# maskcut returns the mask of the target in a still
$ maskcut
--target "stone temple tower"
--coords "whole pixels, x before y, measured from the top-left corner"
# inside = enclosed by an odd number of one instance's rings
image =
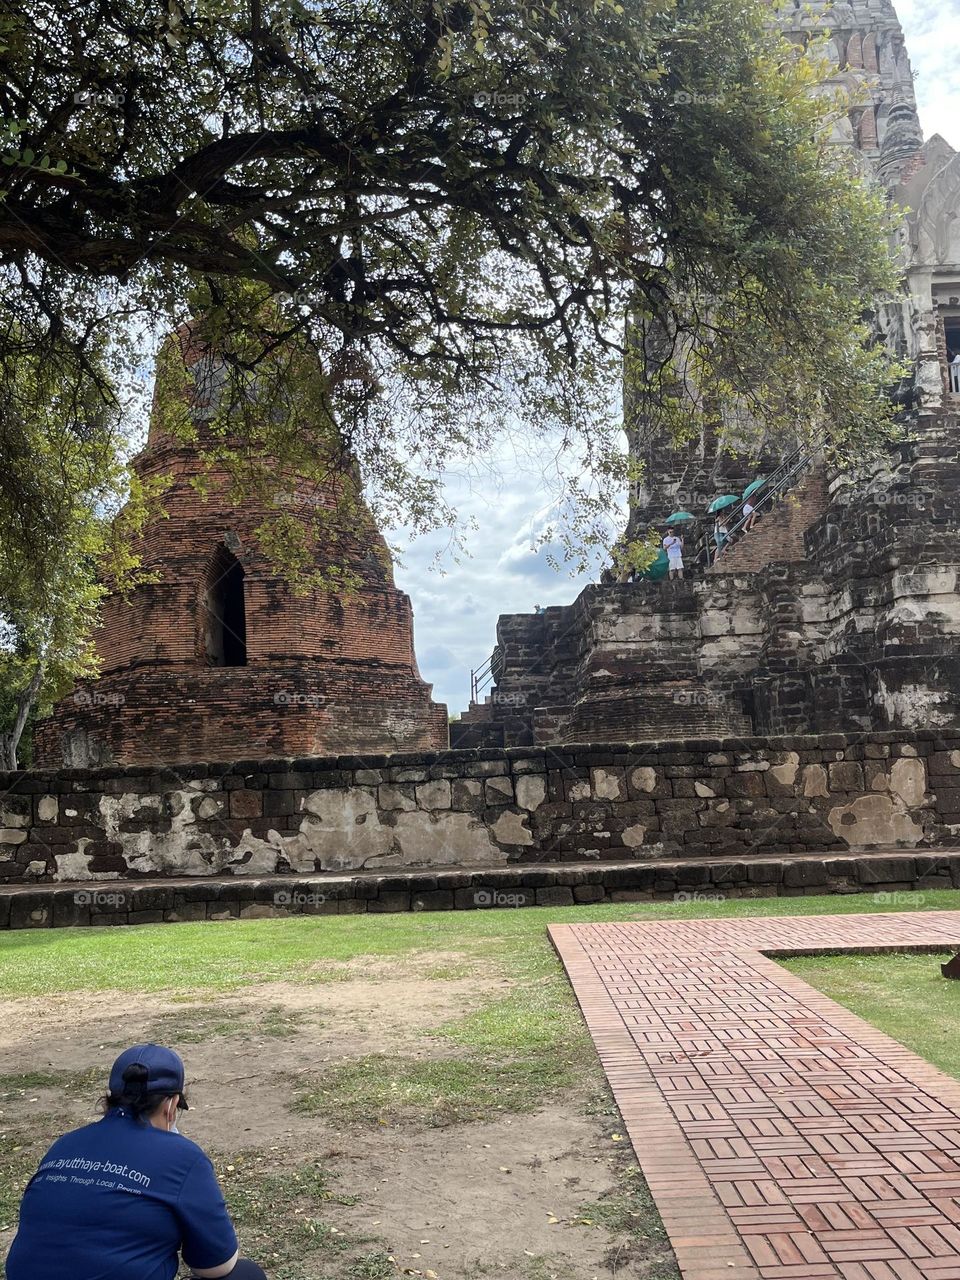
[[[40,767],[154,764],[432,749],[447,746],[447,709],[431,701],[430,688],[419,676],[413,645],[411,601],[395,587],[387,548],[374,522],[348,546],[317,549],[317,556],[348,563],[361,582],[351,594],[296,594],[269,562],[256,533],[271,512],[267,499],[233,504],[225,472],[205,473],[205,497],[193,486],[203,467],[194,447],[163,433],[155,408],[146,446],[134,463],[141,477],[164,475],[174,478],[163,499],[164,516],[147,524],[140,549],[143,565],[155,580],[137,587],[128,598],[111,594],[105,601],[96,642],[101,664],[100,678],[77,687],[37,729],[37,754]],[[187,368],[190,409],[202,440],[206,388],[216,382],[217,358],[191,344],[187,330],[166,347],[164,358],[181,359]],[[296,516],[298,508],[285,493],[285,512]]]
[[[771,23],[800,48],[826,36],[825,56],[836,64],[825,88],[846,90],[852,103],[848,117],[835,125],[834,142],[853,150],[864,173],[892,193],[919,164],[923,138],[917,114],[913,76],[900,23],[890,0],[835,0],[771,0]],[[755,460],[722,449],[719,434],[708,426],[701,436],[678,447],[634,420],[629,383],[624,389],[625,417],[630,429],[632,451],[644,464],[644,476],[632,494],[632,528],[640,532],[681,506],[698,512],[719,491],[736,491],[760,471],[773,470],[784,448],[781,440]],[[906,354],[907,341],[902,331],[911,327],[910,317],[887,315],[881,323],[900,332],[900,354]]]

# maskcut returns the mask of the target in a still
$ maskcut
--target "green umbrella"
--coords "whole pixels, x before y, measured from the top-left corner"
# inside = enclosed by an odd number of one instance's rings
[[[767,482],[768,477],[762,476],[751,482],[744,491],[742,495],[743,499],[747,499],[763,485]]]
[[[714,500],[708,508],[708,513],[714,513],[725,509],[733,505],[740,503],[742,499],[739,494],[727,494],[719,497]]]
[[[672,514],[666,519],[665,524],[669,526],[697,519],[694,514],[684,511],[679,511]]]
[[[661,549],[657,557],[646,570],[642,571],[640,577],[656,581],[665,577],[669,567],[667,553]]]

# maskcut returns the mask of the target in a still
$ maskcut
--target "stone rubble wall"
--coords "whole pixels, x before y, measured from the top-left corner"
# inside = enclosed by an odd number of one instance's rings
[[[299,875],[412,868],[493,868],[549,862],[613,862],[716,857],[748,859],[812,852],[945,848],[960,841],[960,733],[902,732],[850,735],[698,740],[644,744],[513,748],[381,756],[269,760],[145,769],[138,767],[22,772],[0,776],[0,880],[15,884],[113,880],[127,878]]]

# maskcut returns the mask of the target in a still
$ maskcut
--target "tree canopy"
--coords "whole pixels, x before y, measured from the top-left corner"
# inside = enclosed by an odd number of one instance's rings
[[[44,364],[29,350],[19,356],[7,381],[0,381],[0,433],[4,478],[0,488],[0,768],[16,768],[19,742],[34,705],[47,705],[66,692],[77,677],[96,672],[95,650],[91,635],[108,581],[124,588],[141,575],[134,550],[135,537],[163,486],[142,482],[122,464],[122,420],[101,395],[103,369],[94,349],[85,354],[97,379],[78,388],[60,381],[61,368],[55,358]]]
[[[827,437],[846,453],[883,433],[889,417],[883,390],[891,374],[861,324],[880,293],[893,287],[881,201],[854,177],[828,132],[842,105],[817,90],[825,71],[770,29],[764,0],[165,0],[89,0],[83,5],[8,0],[1,15],[0,262],[5,294],[0,333],[0,397],[10,406],[24,393],[16,369],[25,356],[57,374],[65,397],[112,404],[160,333],[197,314],[226,359],[226,402],[249,403],[249,379],[268,360],[277,400],[250,423],[251,449],[241,464],[234,440],[227,451],[242,484],[275,471],[286,450],[311,477],[302,424],[338,432],[363,473],[378,518],[420,529],[446,521],[439,480],[450,460],[482,454],[495,431],[508,427],[558,434],[567,452],[574,542],[597,537],[627,469],[615,407],[627,309],[668,337],[715,413],[759,413],[767,424]],[[682,430],[692,410],[678,393],[676,360],[639,370],[644,415]],[[45,472],[24,490],[5,465],[0,472],[7,505],[44,507]],[[2,535],[39,565],[31,515]],[[320,367],[297,380],[302,350],[314,351]],[[321,483],[331,455],[322,449],[315,464]],[[67,416],[82,447],[83,422]]]

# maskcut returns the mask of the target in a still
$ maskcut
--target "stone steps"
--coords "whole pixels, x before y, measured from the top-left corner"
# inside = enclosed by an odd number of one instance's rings
[[[481,868],[340,875],[166,878],[89,881],[49,885],[0,887],[0,929],[17,929],[211,921],[316,915],[488,909],[492,907],[569,906],[609,902],[713,902],[723,899],[859,892],[873,894],[878,907],[917,905],[917,900],[900,901],[915,890],[960,888],[960,849],[946,849],[921,854],[910,851],[827,853],[781,857],[658,859],[603,863],[575,861]]]

